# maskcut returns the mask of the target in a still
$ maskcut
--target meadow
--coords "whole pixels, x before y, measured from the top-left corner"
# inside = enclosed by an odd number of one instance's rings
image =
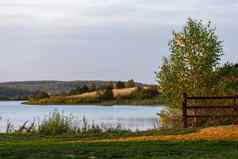
[[[109,142],[97,140],[97,137],[87,137],[83,138],[77,137],[72,137],[58,136],[52,137],[40,136],[10,135],[2,134],[0,137],[0,158],[9,159],[40,159],[44,158],[53,159],[57,158],[60,159],[110,159],[114,158],[127,159],[193,159],[236,159],[238,155],[238,142],[229,140],[225,141],[219,140],[214,140],[208,141],[204,140],[186,141],[142,141],[119,141]]]

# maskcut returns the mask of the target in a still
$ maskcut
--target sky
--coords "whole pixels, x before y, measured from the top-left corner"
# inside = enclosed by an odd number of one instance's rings
[[[202,2],[199,0],[99,0],[0,0],[0,82],[9,81],[42,80],[123,80],[133,79],[145,83],[155,83],[155,73],[162,62],[162,56],[169,56],[168,44],[173,30],[180,31],[185,24],[188,17],[195,19],[200,19],[206,22],[210,20],[217,29],[218,38],[223,41],[224,50],[223,63],[227,61],[234,62],[238,62],[238,47],[237,43],[238,31],[238,0],[207,0]]]

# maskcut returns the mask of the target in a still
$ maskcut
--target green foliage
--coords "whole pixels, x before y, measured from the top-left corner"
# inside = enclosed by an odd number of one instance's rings
[[[97,87],[95,83],[92,83],[89,89],[89,91],[92,91],[90,92],[95,91],[97,90]]]
[[[0,98],[1,98],[0,100],[13,99],[17,99],[26,98],[27,96],[31,96],[35,93],[33,92],[19,88],[11,87],[0,86]]]
[[[218,69],[218,72],[221,77],[228,77],[226,76],[231,77],[237,77],[238,75],[238,64],[227,63],[225,64],[221,67]]]
[[[104,86],[105,87],[101,89],[113,89],[114,88],[114,84],[111,80],[109,83]]]
[[[124,82],[120,81],[119,81],[115,84],[115,88],[120,89],[125,88],[126,87]]]
[[[211,23],[203,25],[202,21],[198,21],[190,19],[188,19],[187,23],[182,32],[173,32],[173,37],[169,44],[171,54],[169,58],[165,58],[159,72],[156,73],[156,78],[159,84],[160,90],[165,98],[167,103],[170,107],[179,108],[181,107],[183,93],[187,93],[190,95],[208,95],[215,91],[215,87],[217,86],[216,80],[214,78],[214,71],[219,63],[220,57],[222,54],[222,48],[221,41],[219,41],[217,36],[215,33],[215,29],[211,27]]]
[[[46,118],[44,119],[42,123],[39,124],[38,131],[39,134],[50,135],[70,134],[74,132],[73,121],[73,117],[71,116],[67,116],[62,113],[58,112],[55,111]]]
[[[225,94],[236,94],[238,90],[238,64],[235,64],[227,63],[223,65],[225,66],[220,67],[216,72],[217,72],[217,79],[219,79],[219,83],[220,87]]]
[[[87,85],[82,85],[84,86],[80,86],[75,89],[71,90],[69,94],[71,95],[75,95],[85,93],[89,91],[89,89]]]
[[[146,88],[138,88],[138,90],[132,93],[130,97],[132,99],[140,99],[138,100],[152,99],[158,97],[159,95],[158,89],[155,87],[152,87],[148,88],[144,89]]]
[[[4,101],[5,100],[9,100],[10,98],[11,97],[1,96],[0,97],[0,101],[3,100]]]
[[[114,87],[114,83],[111,81],[106,84],[102,85],[101,84],[98,88],[97,86],[97,91],[102,90],[109,89],[113,89]]]
[[[100,101],[110,100],[114,99],[113,94],[112,88],[110,85],[104,88],[101,88],[101,90],[98,90],[97,93],[97,97],[99,100]]]
[[[18,135],[22,135],[26,134],[31,135],[37,135],[54,136],[58,135],[71,136],[80,136],[82,137],[88,136],[114,135],[112,136],[117,135],[115,136],[126,134],[131,134],[133,133],[129,130],[122,129],[122,128],[120,124],[115,125],[115,126],[103,124],[97,125],[92,122],[91,124],[84,116],[81,120],[76,120],[75,116],[70,115],[66,115],[62,112],[54,111],[54,112],[45,117],[43,121],[38,121],[38,125],[34,122],[28,123],[28,121],[24,122],[18,129],[15,129],[14,125],[9,121],[7,123],[6,130],[6,134]]]
[[[127,89],[128,88],[132,88],[136,86],[136,85],[133,79],[129,80],[128,80],[126,84]]]

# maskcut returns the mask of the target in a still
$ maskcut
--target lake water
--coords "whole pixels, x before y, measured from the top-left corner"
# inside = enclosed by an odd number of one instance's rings
[[[112,127],[119,124],[125,129],[138,130],[146,130],[154,128],[155,122],[158,118],[157,114],[163,109],[163,107],[139,106],[92,106],[84,105],[86,106],[64,105],[36,106],[32,106],[21,104],[23,102],[17,101],[5,101],[0,103],[0,118],[1,116],[0,125],[0,131],[5,131],[7,121],[12,122],[16,128],[18,127],[26,121],[40,121],[46,117],[46,116],[55,111],[64,112],[65,115],[70,115],[74,116],[77,121],[81,121],[84,116],[88,121],[89,123],[102,124],[112,126]]]

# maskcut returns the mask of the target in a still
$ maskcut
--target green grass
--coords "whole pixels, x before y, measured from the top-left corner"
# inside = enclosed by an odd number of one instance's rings
[[[135,133],[117,134],[103,134],[92,136],[79,136],[67,135],[47,136],[39,134],[0,134],[0,159],[40,159],[44,158],[51,159],[96,159],[161,159],[234,159],[238,159],[238,141],[191,141],[182,142],[148,141],[113,142],[103,143],[104,142],[93,143],[89,142],[100,139],[104,139],[130,136],[151,135],[185,134],[197,131],[200,129],[197,129],[166,130],[139,132]]]
[[[80,143],[75,141],[80,139],[72,137],[70,138],[56,138],[34,137],[12,136],[6,140],[2,139],[8,136],[7,135],[1,136],[0,141],[0,159],[41,159],[45,158],[50,159],[93,159],[139,159],[228,159],[238,159],[238,142],[232,141],[203,141],[181,142],[147,141],[149,142],[125,142],[103,143]]]

